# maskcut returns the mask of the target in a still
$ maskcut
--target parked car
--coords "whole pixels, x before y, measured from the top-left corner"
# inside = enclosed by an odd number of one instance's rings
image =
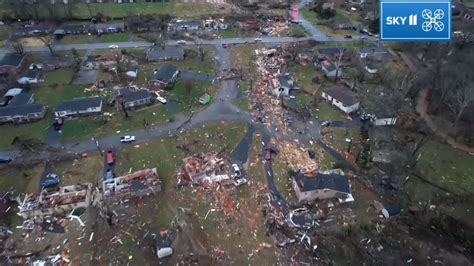
[[[241,171],[238,165],[236,164],[232,164],[232,166],[234,173],[234,177],[241,177]]]
[[[120,141],[123,143],[127,143],[135,141],[135,136],[126,135],[126,136],[121,137]]]
[[[202,95],[199,99],[199,103],[203,105],[205,105],[209,103],[210,103],[211,99],[211,96],[209,94],[206,94]]]
[[[347,39],[352,39],[352,35],[345,35],[344,38]]]
[[[223,48],[227,48],[228,47],[226,43],[223,43],[222,46]]]
[[[112,169],[108,169],[105,173],[104,175],[104,179],[107,180],[113,179],[114,177],[114,172],[113,174]]]
[[[185,45],[186,43],[186,41],[184,40],[179,40],[178,39],[177,44],[181,45]]]
[[[163,97],[159,95],[156,97],[157,100],[163,104],[166,104],[167,102],[167,100]]]
[[[326,121],[328,120],[324,121],[321,123],[321,126],[327,126],[325,127],[330,126],[330,121]]]
[[[257,42],[262,42],[262,39],[260,38],[255,38],[254,41]]]
[[[43,190],[47,188],[55,187],[59,185],[60,179],[58,175],[53,173],[48,173],[41,183],[41,189]]]
[[[272,158],[272,152],[270,148],[266,148],[264,151],[264,159],[267,160],[271,160]]]
[[[12,156],[6,155],[2,155],[4,156],[0,156],[0,163],[7,163],[12,162],[14,158]]]
[[[240,186],[244,184],[247,183],[247,179],[242,177],[243,178],[240,178],[234,179],[234,185],[237,186],[235,187]]]
[[[118,49],[119,47],[119,46],[115,44],[113,44],[109,45],[109,48],[112,49]]]
[[[115,163],[115,158],[114,154],[112,150],[108,150],[106,154],[106,160],[107,164],[111,165]]]

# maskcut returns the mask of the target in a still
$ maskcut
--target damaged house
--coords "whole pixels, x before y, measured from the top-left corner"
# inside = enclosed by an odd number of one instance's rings
[[[65,186],[61,187],[57,190],[49,191],[51,190],[42,190],[40,194],[36,193],[30,193],[26,195],[20,207],[20,215],[25,219],[33,217],[40,217],[56,215],[65,215],[76,208],[86,208],[90,205],[91,199],[92,184],[88,183],[75,185]]]
[[[152,85],[157,86],[164,89],[169,88],[173,85],[176,80],[177,79],[180,72],[178,68],[176,66],[172,65],[166,65],[158,69],[154,70],[154,74],[150,82]]]
[[[350,202],[354,201],[351,192],[351,188],[347,176],[345,176],[343,171],[339,169],[319,172],[315,175],[307,175],[300,173],[293,176],[293,187],[299,202],[311,202],[316,200],[331,199],[337,198],[341,202]]]
[[[283,96],[289,96],[291,91],[296,89],[300,89],[295,86],[295,83],[291,75],[287,73],[287,74],[277,76],[276,78],[271,79],[270,84],[271,82],[272,93],[278,97]]]
[[[123,97],[124,101],[124,104],[126,108],[132,108],[146,105],[151,103],[152,101],[152,97],[148,90],[135,90],[135,91],[124,88],[125,89],[122,89],[116,90],[116,94],[115,98],[119,97]]]
[[[124,199],[147,196],[161,191],[161,182],[159,181],[157,172],[155,167],[151,169],[146,169],[131,173],[118,177],[105,179],[102,183],[103,191],[103,198],[106,203],[112,203]]]
[[[179,169],[178,174],[178,185],[183,183],[202,184],[206,186],[210,185],[214,183],[219,183],[224,185],[233,184],[233,178],[231,176],[229,166],[229,162],[217,156],[217,154],[204,154],[187,157],[183,161],[183,166]]]
[[[320,65],[321,69],[323,72],[325,77],[331,78],[340,77],[342,76],[342,69],[336,64],[328,60],[323,60]]]

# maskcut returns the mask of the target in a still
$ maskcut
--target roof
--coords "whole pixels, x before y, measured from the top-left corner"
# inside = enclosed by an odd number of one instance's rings
[[[31,69],[27,70],[23,75],[22,74],[20,78],[26,77],[27,78],[32,78],[32,79],[40,77],[40,76],[42,72],[40,69]]]
[[[350,187],[348,179],[345,175],[341,174],[333,173],[318,173],[314,176],[307,176],[300,173],[294,176],[294,178],[300,188],[301,191],[304,192],[316,190],[328,189],[341,192],[347,193],[351,193]]]
[[[31,93],[21,93],[17,95],[10,101],[8,105],[9,107],[14,106],[24,105],[29,103],[33,96],[33,94]]]
[[[359,101],[356,94],[342,87],[341,87],[336,86],[331,88],[324,91],[324,93],[341,102],[346,106],[351,106],[359,102]]]
[[[151,98],[151,97],[150,93],[146,90],[142,90],[132,91],[128,89],[121,89],[118,91],[118,95],[123,95],[125,98],[126,102],[132,102],[140,100],[147,99]]]
[[[78,111],[101,106],[102,102],[102,98],[98,96],[93,96],[95,97],[85,97],[62,101],[58,102],[55,109],[55,112],[66,111]]]
[[[45,106],[44,104],[38,104],[30,104],[18,106],[0,108],[0,117],[11,116],[25,116],[29,114],[42,112]]]
[[[154,80],[160,80],[166,83],[167,83],[171,80],[173,76],[178,70],[178,69],[176,66],[172,65],[166,65],[162,67],[154,74]]]
[[[166,231],[162,231],[157,234],[156,235],[154,241],[156,247],[159,248],[164,248],[171,247],[171,241]]]
[[[321,62],[322,65],[327,72],[331,72],[335,70],[336,70],[336,65],[331,62],[327,60],[325,60]]]
[[[99,23],[95,24],[95,28],[98,30],[105,30],[109,28],[124,28],[124,24],[123,22],[120,22],[116,23]]]
[[[289,75],[281,75],[277,77],[280,84],[280,86],[290,88],[293,86],[293,81]]]
[[[359,52],[362,53],[369,53],[367,54],[374,53],[388,53],[387,49],[385,47],[381,46],[373,46],[369,47],[365,47],[360,49]]]
[[[131,66],[127,69],[127,73],[129,71],[138,72],[138,66]]]
[[[193,27],[199,27],[200,23],[199,23],[195,21],[180,21],[176,22],[176,27],[182,27],[186,28]]]
[[[184,57],[185,51],[184,53],[184,49],[177,47],[166,47],[163,49],[155,47],[151,48],[147,50],[147,55],[146,55],[148,59],[163,59],[171,57]]]
[[[68,25],[63,25],[58,29],[61,29],[67,32],[78,31],[82,31],[86,30],[86,25],[84,24],[72,24]]]
[[[21,93],[24,90],[21,88],[11,88],[13,89],[9,89],[5,94],[3,97],[5,97],[12,96],[12,97],[17,95]]]
[[[14,54],[6,54],[0,61],[0,66],[19,66],[22,61],[24,57],[24,55]]]
[[[319,54],[326,55],[328,56],[329,55],[331,56],[335,54],[339,54],[341,51],[341,49],[339,48],[322,48],[317,50]]]

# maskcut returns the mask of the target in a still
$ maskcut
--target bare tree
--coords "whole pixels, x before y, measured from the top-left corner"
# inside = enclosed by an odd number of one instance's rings
[[[117,107],[118,110],[124,112],[125,117],[128,118],[129,116],[128,112],[125,105],[126,100],[125,96],[121,95],[118,95],[115,100]]]
[[[24,47],[21,41],[20,40],[16,40],[11,43],[11,45],[13,50],[17,53],[21,55],[25,54],[24,53]]]
[[[54,49],[53,51],[54,41],[54,37],[51,35],[47,35],[45,36],[41,36],[37,37],[49,50],[51,55],[54,55]]]
[[[466,109],[474,100],[474,82],[471,81],[470,83],[466,84],[455,89],[450,90],[447,95],[447,105],[449,109],[455,117],[454,123],[454,127],[457,128],[460,119],[464,113]]]
[[[345,49],[343,48],[339,48],[339,54],[338,59],[336,65],[336,72],[334,82],[336,84],[340,69]]]

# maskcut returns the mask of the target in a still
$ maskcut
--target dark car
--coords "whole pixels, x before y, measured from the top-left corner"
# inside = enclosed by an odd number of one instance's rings
[[[344,38],[347,39],[352,39],[352,35],[345,35]]]
[[[59,185],[60,180],[59,176],[53,173],[48,173],[45,178],[41,183],[41,189],[43,190],[47,188],[50,188],[55,187]]]
[[[109,164],[110,165],[115,163],[115,158],[114,154],[112,150],[108,150],[106,156],[106,160],[107,164]]]
[[[114,172],[113,174],[112,169],[108,169],[105,173],[104,175],[104,179],[107,180],[113,179],[114,177]]]
[[[10,156],[0,156],[0,163],[7,163],[12,162],[14,158]]]
[[[223,43],[222,46],[223,48],[227,48],[228,47],[226,43]]]
[[[272,156],[272,152],[270,148],[266,148],[264,151],[264,159],[267,160],[271,160]]]

